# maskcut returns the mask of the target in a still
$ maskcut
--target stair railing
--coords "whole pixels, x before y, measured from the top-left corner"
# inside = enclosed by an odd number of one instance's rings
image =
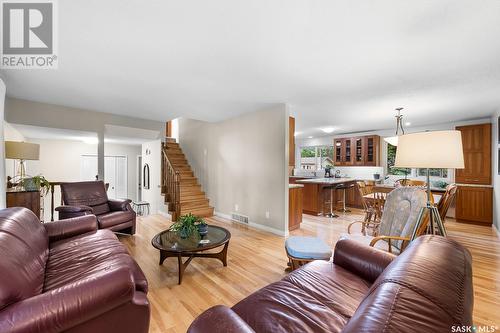
[[[167,150],[167,143],[162,141],[161,180],[161,189],[162,193],[165,197],[165,203],[168,203],[168,209],[172,216],[172,221],[176,221],[180,215],[180,172],[174,169],[171,162],[168,157]]]

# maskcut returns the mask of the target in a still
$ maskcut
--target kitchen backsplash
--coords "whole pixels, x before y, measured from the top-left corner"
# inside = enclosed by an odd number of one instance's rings
[[[384,167],[336,167],[332,170],[334,174],[338,169],[343,177],[344,176],[359,179],[365,179],[367,180],[374,179],[373,175],[377,173],[380,174],[380,177],[383,178],[384,171]],[[313,170],[294,169],[294,176],[315,177],[324,177],[324,170],[311,171]]]

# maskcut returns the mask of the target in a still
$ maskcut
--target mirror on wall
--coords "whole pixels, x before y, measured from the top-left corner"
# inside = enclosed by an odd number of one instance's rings
[[[150,189],[150,169],[148,164],[146,163],[145,162],[143,169],[143,188],[146,189]]]

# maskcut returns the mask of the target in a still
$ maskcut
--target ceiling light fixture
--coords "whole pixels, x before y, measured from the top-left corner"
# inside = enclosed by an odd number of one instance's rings
[[[303,133],[298,131],[296,132],[294,132],[294,136],[297,136]]]
[[[312,136],[308,136],[308,139],[312,139],[314,137]]]
[[[411,126],[411,122],[405,122],[405,126],[408,126],[406,127]]]
[[[333,127],[327,127],[320,129],[324,132],[329,134],[330,133],[334,132],[335,128]]]
[[[402,121],[403,116],[401,113],[402,107],[399,107],[395,109],[397,111],[397,115],[395,116],[396,120],[396,129],[395,136],[388,137],[384,138],[384,141],[394,146],[398,146],[398,137],[405,134],[403,126],[403,119]],[[401,129],[401,134],[400,132]]]

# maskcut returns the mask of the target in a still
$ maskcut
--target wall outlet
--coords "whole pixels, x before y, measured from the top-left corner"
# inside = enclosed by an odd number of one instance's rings
[[[270,217],[270,212],[268,211],[265,212],[266,219],[269,219]]]
[[[235,208],[235,212],[238,212],[239,208],[238,204],[235,204],[234,208],[235,206],[234,210]]]

